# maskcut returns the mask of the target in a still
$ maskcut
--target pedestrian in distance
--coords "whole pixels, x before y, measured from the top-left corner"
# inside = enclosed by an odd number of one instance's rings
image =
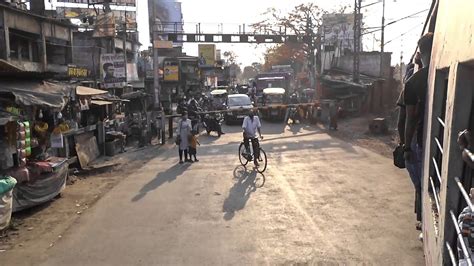
[[[197,158],[197,148],[198,144],[199,146],[201,145],[198,140],[198,134],[196,130],[193,130],[192,133],[189,138],[189,158],[192,162],[193,156],[194,158],[194,162],[199,162],[199,160]]]
[[[178,123],[177,130],[176,134],[177,132],[176,142],[175,142],[179,149],[179,159],[180,159],[179,163],[182,164],[185,162],[192,162],[188,157],[189,137],[191,134],[192,129],[191,125],[191,121],[188,119],[188,115],[187,112],[183,112],[182,116]],[[183,153],[184,155],[184,162],[183,159]]]

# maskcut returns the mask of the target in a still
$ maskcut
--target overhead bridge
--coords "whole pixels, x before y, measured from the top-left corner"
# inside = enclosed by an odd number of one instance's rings
[[[196,28],[196,32],[186,32],[184,23],[163,23],[154,26],[154,34],[165,40],[181,43],[247,43],[251,44],[280,43],[308,43],[312,40],[310,36],[306,35],[298,35],[287,32],[287,30],[283,28],[273,29],[265,29],[263,32],[254,30],[250,32],[245,32],[245,25],[239,25],[239,29],[238,32],[232,33],[223,33],[223,26],[218,27],[217,33],[203,33],[201,29],[201,23],[195,24]],[[215,32],[215,29],[208,31],[211,32]]]

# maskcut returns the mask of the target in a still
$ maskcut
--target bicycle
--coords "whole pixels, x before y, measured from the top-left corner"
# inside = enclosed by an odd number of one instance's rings
[[[243,142],[242,141],[239,147],[239,160],[241,164],[241,165],[245,167],[249,162],[253,161],[254,157],[254,152],[253,150],[251,154],[246,154],[245,143]],[[262,173],[266,170],[267,166],[267,157],[265,152],[261,147],[258,141],[258,138],[254,138],[257,139],[257,140],[259,152],[259,158],[256,160],[260,163],[256,167],[257,172]]]

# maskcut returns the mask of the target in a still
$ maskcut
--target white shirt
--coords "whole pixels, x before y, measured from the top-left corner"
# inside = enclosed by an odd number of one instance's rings
[[[261,128],[261,124],[260,120],[258,116],[254,116],[253,120],[251,120],[249,116],[248,116],[244,118],[244,119],[242,127],[244,130],[247,136],[251,138],[256,138],[257,136],[257,129]]]

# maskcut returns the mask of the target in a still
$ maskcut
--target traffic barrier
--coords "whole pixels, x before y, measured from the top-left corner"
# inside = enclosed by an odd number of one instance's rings
[[[312,103],[290,104],[279,104],[269,105],[250,108],[254,111],[273,109],[280,109],[292,107],[318,107],[319,103],[315,102],[317,103]],[[167,115],[164,117],[168,119],[168,127],[169,139],[173,138],[174,129],[173,124],[173,119],[181,117],[181,114],[175,114],[171,115]],[[230,112],[234,112],[239,111],[238,109],[236,110],[217,110],[213,111],[197,112],[198,115],[217,114],[222,114]],[[163,127],[163,136],[165,131]],[[164,139],[163,142],[164,144]]]

